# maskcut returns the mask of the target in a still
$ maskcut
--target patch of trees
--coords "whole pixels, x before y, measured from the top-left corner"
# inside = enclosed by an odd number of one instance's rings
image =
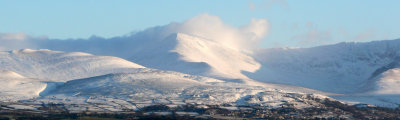
[[[156,112],[163,111],[168,111],[169,109],[169,107],[165,105],[161,104],[159,105],[153,105],[144,107],[140,109],[141,111],[150,112],[155,112],[158,111]]]

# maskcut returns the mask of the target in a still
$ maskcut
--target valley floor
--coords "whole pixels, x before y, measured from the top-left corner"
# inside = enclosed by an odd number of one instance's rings
[[[0,112],[0,120],[17,119],[65,119],[63,120],[76,119],[116,120],[125,119],[400,119],[400,108],[386,108],[371,106],[365,104],[347,105],[337,101],[332,101],[328,99],[320,99],[316,98],[315,100],[321,104],[315,107],[305,108],[300,109],[289,105],[276,108],[272,108],[263,106],[235,106],[227,104],[223,105],[212,105],[190,104],[175,105],[169,104],[151,104],[136,110],[130,109],[121,109],[119,111],[117,106],[104,106],[98,105],[97,108],[104,109],[108,109],[108,111],[97,111],[89,108],[94,108],[96,105],[78,105],[56,104],[46,104],[36,105],[19,102],[5,103],[1,103]],[[73,106],[79,107],[75,109],[87,109],[79,112],[72,110]]]

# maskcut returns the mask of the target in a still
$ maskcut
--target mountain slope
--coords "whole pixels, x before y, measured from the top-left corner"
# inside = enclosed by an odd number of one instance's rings
[[[0,71],[0,84],[7,86],[0,88],[0,101],[21,101],[27,104],[50,103],[56,103],[65,104],[67,109],[72,111],[76,108],[70,108],[77,104],[84,107],[90,105],[102,108],[115,105],[118,109],[122,103],[131,106],[130,102],[134,102],[136,106],[162,103],[176,105],[189,104],[212,105],[230,104],[237,105],[262,105],[268,107],[277,107],[292,104],[299,108],[310,107],[314,106],[315,101],[306,97],[313,96],[317,98],[327,98],[324,96],[295,92],[290,92],[276,88],[304,89],[296,87],[273,85],[275,84],[265,84],[257,86],[239,83],[228,82],[212,78],[186,74],[177,72],[152,69],[143,67],[119,58],[95,56],[84,53],[66,53],[58,51],[25,49],[17,51],[2,52],[1,60],[3,68],[9,69]],[[85,76],[89,76],[86,78],[70,80]],[[28,75],[30,77],[26,77],[20,74]],[[44,78],[52,78],[51,80],[43,79]],[[18,72],[10,71],[12,69]]]
[[[75,93],[96,92],[102,92],[94,94],[101,94],[105,96],[118,96],[122,94],[131,94],[140,93],[147,90],[154,91],[149,95],[156,94],[161,94],[155,92],[182,90],[186,88],[185,86],[205,88],[211,85],[209,82],[221,84],[215,87],[216,88],[223,86],[229,87],[238,85],[243,86],[241,83],[230,83],[212,78],[191,75],[169,71],[163,71],[144,67],[140,65],[124,60],[120,58],[103,56],[96,56],[85,53],[74,52],[70,53],[47,50],[40,50],[24,49],[5,52],[0,52],[0,68],[5,69],[0,77],[2,83],[7,84],[13,88],[3,88],[0,92],[7,92],[21,93],[25,90],[24,87],[30,87],[27,94],[22,95],[28,97],[46,96],[53,91],[70,91],[66,93]],[[301,91],[309,93],[320,92],[299,87],[261,83],[256,85],[274,89],[281,89],[297,91]],[[69,86],[59,88],[58,85]],[[248,80],[249,82],[256,83],[258,82]],[[184,68],[187,69],[197,69],[195,68]],[[66,87],[68,90],[61,89]],[[237,93],[233,92],[229,95]],[[76,86],[73,84],[79,84]]]
[[[375,77],[391,69],[399,67],[398,64],[400,56],[400,40],[394,40],[390,41],[380,41],[364,43],[341,43],[333,45],[323,46],[311,48],[304,48],[288,49],[284,48],[276,49],[267,49],[256,51],[255,59],[262,64],[262,68],[255,73],[248,73],[249,77],[260,81],[280,83],[296,85],[330,92],[343,93],[361,93],[371,91],[371,86],[375,86],[377,85]]]
[[[22,75],[29,78],[41,79],[48,80],[59,81],[63,81],[94,76],[118,72],[122,72],[127,70],[131,70],[139,68],[145,68],[142,66],[116,57],[98,56],[94,56],[90,54],[77,52],[68,53],[57,51],[43,50],[45,49],[39,50],[23,49],[21,50],[17,50],[6,52],[0,52],[0,68],[6,70],[12,71]]]
[[[119,101],[129,101],[136,104],[137,106],[141,104],[167,104],[178,105],[187,104],[210,105],[232,104],[233,105],[259,105],[267,107],[278,107],[290,104],[300,108],[311,107],[317,102],[307,99],[307,95],[322,99],[327,97],[317,95],[292,92],[262,87],[222,81],[216,79],[179,73],[175,72],[154,70],[149,71],[143,71],[132,73],[118,73],[110,74],[88,78],[69,81],[62,85],[58,86],[45,97],[40,98],[39,101],[50,102],[59,102],[78,101],[83,104],[102,104],[111,105],[116,103]],[[109,103],[102,99],[112,99],[114,100]]]
[[[40,92],[44,90],[46,87],[46,83],[42,82],[41,81],[41,80],[29,78],[26,78],[19,74],[12,71],[2,70],[0,70],[0,84],[2,85],[0,88],[0,101],[8,101],[18,99],[30,99],[36,97],[38,97]]]
[[[206,85],[194,80],[189,78],[189,75],[182,75],[172,72],[151,70],[147,71],[143,71],[132,73],[118,73],[110,74],[88,78],[69,81],[62,85],[57,88],[53,93],[67,93],[73,94],[78,93],[82,95],[93,95],[116,96],[138,94],[146,92],[149,95],[165,93],[169,93],[174,91],[181,90],[188,87],[198,86],[202,86]]]
[[[384,94],[400,94],[400,68],[396,68],[388,70],[381,74],[382,75],[377,76],[376,81],[375,81],[377,85],[375,86],[376,88],[372,91],[373,93]]]
[[[181,33],[176,33],[178,34],[173,34],[166,38],[162,40],[159,44],[164,46],[153,45],[155,47],[144,47],[137,52],[132,54],[131,60],[143,65],[146,66],[159,69],[170,70],[187,73],[201,75],[217,77],[221,78],[240,79],[247,79],[247,77],[242,74],[241,71],[245,71],[252,72],[256,71],[260,66],[254,59],[239,50],[225,46],[207,39],[193,36]],[[164,62],[166,64],[160,64],[160,62]]]
[[[221,43],[202,37],[181,33],[170,33],[166,34],[162,32],[165,28],[157,28],[157,27],[130,36],[105,39],[93,37],[89,40],[45,40],[37,42],[37,48],[41,48],[71,52],[72,51],[78,51],[96,54],[97,55],[106,55],[120,57],[142,65],[151,68],[181,72],[191,74],[215,77],[227,79],[249,79],[240,72],[243,71],[253,72],[260,68],[260,64],[251,57],[249,56],[249,52]]]

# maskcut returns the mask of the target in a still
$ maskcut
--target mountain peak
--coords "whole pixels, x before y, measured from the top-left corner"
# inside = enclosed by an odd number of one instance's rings
[[[186,34],[178,33],[177,36],[177,43],[175,47],[171,52],[179,53],[181,59],[188,62],[203,62],[208,64],[211,68],[209,72],[213,75],[226,78],[241,79],[249,79],[241,73],[242,71],[253,72],[257,70],[261,65],[251,57],[239,50],[228,47],[224,45],[211,40]]]

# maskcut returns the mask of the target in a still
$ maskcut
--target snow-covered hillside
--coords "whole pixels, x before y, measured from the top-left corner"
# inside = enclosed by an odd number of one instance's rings
[[[375,80],[377,80],[378,81],[374,81],[372,82],[376,82],[377,85],[375,89],[371,90],[375,93],[380,94],[400,94],[400,68],[396,68],[385,71],[383,74],[382,74],[378,76]]]
[[[296,48],[292,49],[288,48],[268,49],[260,50],[256,52],[255,59],[262,64],[262,68],[254,73],[248,73],[249,77],[256,80],[268,82],[281,83],[301,86],[330,92],[343,93],[361,93],[369,91],[377,85],[375,77],[388,70],[399,67],[397,62],[400,62],[400,40],[393,40],[389,41],[379,41],[364,43],[341,43],[333,45],[323,46],[311,48]]]
[[[379,41],[364,43],[341,43],[333,45],[322,46],[310,48],[286,48],[266,49],[251,51],[243,49],[232,47],[223,43],[201,36],[192,35],[183,33],[174,33],[166,32],[169,28],[161,27],[155,27],[132,35],[107,39],[93,37],[88,40],[39,40],[35,47],[66,51],[81,51],[99,55],[117,56],[150,68],[175,71],[195,75],[199,75],[234,81],[243,81],[248,82],[248,79],[264,82],[294,85],[329,92],[351,94],[369,92],[378,89],[377,77],[386,71],[398,67],[400,44],[400,40],[395,40]],[[20,73],[16,70],[11,70],[18,73]]]
[[[287,48],[265,49],[253,51],[231,47],[222,43],[202,37],[183,33],[173,33],[162,36],[153,36],[149,30],[130,36],[110,39],[94,38],[90,40],[44,40],[38,43],[39,48],[49,48],[68,51],[83,51],[100,55],[109,55],[122,57],[131,61],[128,61],[115,57],[97,56],[78,52],[66,53],[57,51],[24,49],[5,52],[0,52],[0,63],[1,69],[12,71],[28,78],[39,79],[49,81],[63,81],[81,79],[113,73],[133,73],[145,70],[143,66],[164,70],[175,71],[193,75],[199,75],[234,82],[245,83],[272,88],[295,91],[320,93],[312,89],[335,93],[353,95],[367,94],[372,95],[393,94],[398,97],[399,91],[396,87],[398,83],[397,74],[400,58],[400,40],[379,41],[364,43],[342,43],[311,48]],[[160,34],[160,29],[166,28],[153,28],[155,34]],[[286,86],[280,84],[288,84]],[[301,87],[294,87],[292,85]]]
[[[186,73],[209,76],[236,79],[247,79],[247,77],[242,74],[241,71],[245,71],[252,72],[256,71],[260,66],[254,59],[237,49],[232,48],[201,37],[197,37],[181,33],[176,33],[178,34],[173,34],[166,38],[162,40],[157,44],[151,47],[143,47],[135,53],[130,54],[134,57],[128,58],[132,61],[134,61],[147,67],[166,70],[171,70]]]
[[[94,37],[89,40],[44,40],[38,41],[35,48],[39,48],[57,50],[72,52],[73,51],[78,51],[90,53],[97,55],[103,55],[120,57],[142,65],[151,68],[175,71],[184,73],[230,79],[249,79],[241,73],[242,71],[253,72],[260,68],[260,64],[248,55],[252,53],[243,49],[233,47],[223,43],[217,42],[214,40],[199,36],[182,33],[163,33],[165,28],[154,28],[136,34],[131,36],[106,39],[98,38]]]
[[[84,78],[112,73],[128,72],[137,71],[144,68],[143,66],[130,62],[120,58],[103,56],[95,56],[86,53],[76,52],[67,53],[59,51],[54,51],[42,49],[40,50],[23,49],[19,50],[0,52],[0,83],[2,86],[0,89],[0,101],[8,101],[28,99],[39,97],[42,92],[47,91],[53,87],[56,82],[64,82],[70,80],[81,78]]]
[[[231,47],[220,42],[203,37],[182,33],[167,33],[168,29],[164,27],[156,27],[128,36],[106,39],[93,37],[88,40],[44,40],[37,42],[36,48],[46,48],[65,51],[81,51],[101,55],[117,56],[150,68],[175,71],[195,75],[199,75],[234,81],[248,82],[248,79],[264,82],[294,85],[329,92],[350,94],[369,92],[378,88],[377,77],[382,73],[390,69],[398,67],[397,63],[400,59],[398,55],[400,40],[383,41],[379,41],[364,43],[342,43],[311,48],[285,48],[267,49],[252,51]]]
[[[19,74],[12,71],[4,70],[0,70],[0,85],[1,83],[0,92],[0,101],[8,101],[18,99],[30,99],[36,97],[38,97],[40,92],[44,90],[46,87],[46,83],[42,82],[42,80],[29,78],[25,78],[25,77]]]
[[[95,56],[86,53],[76,52],[67,53],[59,51],[52,51],[43,49],[39,50],[25,49],[17,50],[4,52],[0,52],[0,68],[4,70],[12,71],[28,78],[32,78],[53,81],[63,81],[100,75],[111,73],[121,72],[134,69],[140,68],[144,68],[143,66],[130,62],[120,58],[115,57],[101,56]]]
[[[400,40],[389,40],[385,41],[378,41],[362,43],[342,43],[331,45],[309,48],[288,48],[266,49],[256,51],[254,57],[262,66],[256,73],[246,73],[247,77],[260,81],[294,85],[335,93],[342,93],[345,95],[331,96],[337,99],[354,102],[363,102],[383,106],[396,107],[400,102],[398,101],[400,98],[398,86],[398,71],[400,59]]]
[[[184,76],[177,74],[173,72],[169,72],[154,70],[149,70],[132,73],[118,73],[110,74],[88,78],[69,81],[62,85],[57,88],[53,93],[73,94],[78,93],[82,95],[92,95],[115,96],[119,96],[123,95],[126,96],[138,94],[146,94],[150,96],[157,94],[170,93],[176,91],[180,91],[186,88],[191,87],[197,86],[199,87],[206,85],[189,77],[191,76]],[[217,82],[221,82],[223,81],[214,80]]]
[[[317,102],[307,99],[307,95],[322,99],[328,98],[324,96],[295,92],[291,92],[257,86],[248,85],[237,83],[227,82],[211,78],[196,76],[174,72],[153,70],[130,73],[124,73],[110,74],[89,78],[69,81],[50,92],[45,96],[37,100],[39,101],[59,103],[63,103],[71,101],[75,101],[75,103],[87,104],[102,103],[100,104],[113,105],[110,103],[103,100],[108,98],[117,99],[116,101],[129,101],[137,105],[135,106],[155,104],[180,105],[187,104],[210,105],[220,105],[224,104],[241,105],[258,105],[268,107],[278,107],[291,104],[298,108],[311,107]]]
[[[116,101],[122,101],[128,104],[127,101],[146,105],[163,103],[177,105],[197,103],[195,104],[214,105],[226,104],[241,105],[261,105],[269,107],[278,107],[291,104],[301,108],[306,107],[312,107],[314,103],[312,99],[308,99],[307,96],[313,96],[317,98],[326,98],[325,96],[315,95],[312,93],[323,93],[316,91],[299,87],[263,83],[259,83],[257,86],[220,80],[213,78],[186,74],[172,71],[168,71],[146,68],[142,66],[116,57],[96,56],[85,53],[75,52],[70,53],[66,52],[46,50],[23,49],[5,52],[0,52],[0,67],[5,70],[0,70],[0,84],[4,86],[0,90],[0,101],[22,101],[27,104],[51,103],[74,104],[91,104],[94,102],[104,102],[105,105],[114,105]],[[113,101],[106,101],[113,98]],[[178,49],[175,51],[183,52]],[[303,93],[299,91],[308,92]]]

